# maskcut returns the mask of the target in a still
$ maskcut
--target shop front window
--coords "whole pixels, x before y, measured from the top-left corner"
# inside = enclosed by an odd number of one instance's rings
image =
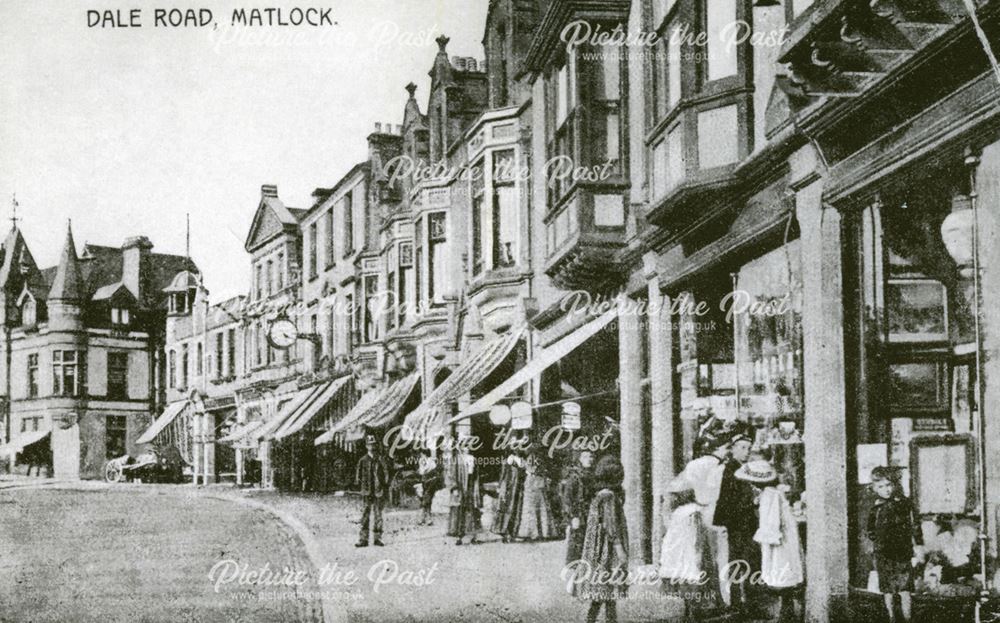
[[[881,200],[860,212],[850,232],[858,263],[844,277],[858,295],[851,317],[857,318],[857,342],[849,352],[848,379],[856,415],[849,424],[849,492],[858,520],[851,527],[851,585],[859,590],[875,588],[869,573],[875,564],[871,538],[880,535],[870,530],[885,502],[880,498],[876,481],[886,473],[895,497],[906,496],[916,515],[916,528],[923,541],[923,555],[912,570],[918,603],[933,600],[944,608],[961,595],[973,596],[980,587],[979,522],[982,509],[977,482],[979,423],[972,275],[955,264],[941,238],[942,223],[953,210],[965,209],[969,198],[965,182],[929,175],[926,183],[917,182],[904,189],[883,193]],[[987,576],[995,587],[993,558],[985,560]]]

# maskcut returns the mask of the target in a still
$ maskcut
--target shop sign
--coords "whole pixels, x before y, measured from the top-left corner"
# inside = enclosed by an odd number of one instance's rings
[[[530,404],[526,402],[521,401],[513,403],[510,407],[511,419],[511,429],[516,430],[523,430],[532,428],[532,408]]]

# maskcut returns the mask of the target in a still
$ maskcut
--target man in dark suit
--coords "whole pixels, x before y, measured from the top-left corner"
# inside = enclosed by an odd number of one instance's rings
[[[376,444],[376,437],[370,434],[366,436],[366,446],[367,452],[359,461],[356,472],[356,481],[359,486],[364,506],[361,521],[359,540],[355,547],[367,547],[369,540],[369,531],[371,520],[371,515],[374,514],[374,524],[372,528],[375,546],[383,546],[381,538],[383,528],[382,517],[382,509],[389,483],[388,469],[384,460],[375,454]]]
[[[733,607],[746,612],[753,609],[753,574],[760,571],[760,546],[753,538],[758,526],[757,517],[753,511],[755,494],[752,485],[735,477],[735,472],[748,460],[753,442],[748,435],[739,433],[730,440],[730,457],[726,462],[713,521],[714,525],[726,528],[728,538],[731,587],[731,600]]]

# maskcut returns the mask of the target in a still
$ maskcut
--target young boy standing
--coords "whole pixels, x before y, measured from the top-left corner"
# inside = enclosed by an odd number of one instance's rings
[[[914,544],[922,548],[923,543],[920,522],[911,501],[903,495],[901,488],[888,468],[877,467],[872,470],[872,489],[878,498],[873,509],[868,516],[867,533],[874,546],[874,557],[880,590],[883,594],[890,621],[895,621],[894,595],[899,594],[903,620],[909,622],[912,616],[913,562],[916,552]]]

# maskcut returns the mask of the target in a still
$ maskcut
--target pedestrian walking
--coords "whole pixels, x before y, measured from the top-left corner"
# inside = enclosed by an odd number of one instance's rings
[[[623,479],[623,469],[618,459],[601,461],[595,469],[594,480],[596,493],[589,507],[583,544],[574,579],[578,597],[590,602],[586,621],[590,623],[595,622],[603,605],[607,623],[615,623],[617,619],[617,600],[626,598],[628,589],[628,530],[623,508],[623,500],[620,492]]]
[[[374,545],[380,546],[384,545],[381,539],[383,530],[382,510],[388,486],[389,479],[387,466],[383,458],[376,454],[377,441],[374,435],[368,434],[366,438],[366,453],[360,460],[357,466],[355,479],[360,488],[363,504],[359,539],[355,547],[366,547],[369,543],[369,529],[371,528]]]
[[[736,477],[753,485],[758,492],[756,505],[759,525],[753,539],[761,546],[761,580],[780,600],[779,621],[797,621],[796,604],[799,599],[799,590],[804,581],[803,556],[799,534],[798,522],[786,497],[784,487],[779,484],[779,475],[772,464],[765,460],[751,460],[737,470]]]
[[[482,529],[481,518],[483,501],[481,492],[479,472],[474,458],[467,448],[461,447],[455,452],[452,464],[452,496],[453,502],[450,528],[454,530],[453,534],[457,537],[456,545],[462,545],[464,536],[471,536],[470,544],[475,544],[479,542],[478,537]]]
[[[728,549],[728,558],[723,565],[723,597],[728,587],[730,605],[745,614],[751,614],[754,588],[752,580],[760,569],[761,548],[753,539],[759,525],[756,514],[747,510],[754,508],[755,490],[749,482],[736,478],[736,471],[748,461],[753,441],[748,435],[738,433],[731,439],[729,459],[725,463],[718,501],[714,512],[713,525],[724,528]]]
[[[424,450],[420,457],[418,465],[418,474],[420,478],[421,488],[420,503],[422,513],[417,525],[433,525],[431,510],[435,493],[443,487],[443,470],[440,464],[428,450]]]
[[[526,464],[522,451],[516,450],[507,457],[503,465],[499,487],[499,497],[491,531],[501,536],[504,543],[510,542],[518,533],[521,522],[525,488]]]
[[[560,495],[564,517],[568,523],[566,530],[566,565],[580,559],[586,530],[586,522],[593,490],[592,474],[593,454],[589,451],[585,450],[578,453],[574,464],[569,467],[560,485]]]
[[[523,505],[520,524],[516,533],[517,537],[527,540],[558,538],[558,533],[549,502],[547,491],[549,480],[543,470],[542,461],[540,454],[544,451],[539,448],[529,455],[525,463],[525,476],[523,500]]]
[[[913,566],[922,551],[923,541],[919,519],[911,501],[904,495],[898,482],[887,468],[875,467],[872,471],[871,487],[878,498],[867,519],[867,534],[874,547],[874,559],[878,580],[879,589],[883,594],[890,621],[895,622],[895,595],[899,595],[903,621],[909,622],[912,616]]]

